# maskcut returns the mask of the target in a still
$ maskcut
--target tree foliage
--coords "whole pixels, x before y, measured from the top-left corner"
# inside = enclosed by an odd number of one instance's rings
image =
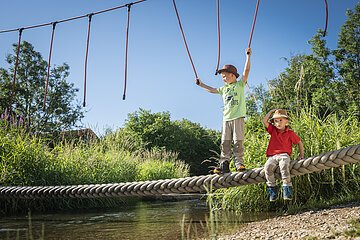
[[[205,174],[208,172],[208,165],[201,163],[215,155],[212,151],[219,151],[220,135],[218,131],[203,128],[198,123],[193,123],[186,119],[171,121],[170,112],[152,113],[148,110],[140,109],[139,111],[129,114],[124,127],[121,131],[125,131],[125,135],[132,136],[133,140],[141,144],[135,144],[145,149],[164,148],[168,151],[176,152],[179,154],[179,158],[190,165],[190,173],[194,175]]]
[[[53,67],[50,72],[45,111],[43,106],[46,76],[47,76],[47,63],[42,57],[40,53],[36,51],[30,43],[23,41],[20,46],[20,51],[13,97],[11,109],[12,113],[23,118],[28,129],[38,132],[50,132],[59,131],[73,127],[83,118],[83,114],[80,104],[75,104],[74,101],[78,89],[74,88],[74,84],[66,82],[69,75],[69,66],[65,63],[59,66]],[[9,65],[9,69],[0,68],[0,109],[3,113],[6,109],[10,109],[10,100],[12,93],[12,84],[15,66],[17,44],[13,44],[14,54],[9,54],[6,59]]]
[[[252,116],[254,116],[258,114],[258,113],[265,112],[267,108],[271,103],[271,98],[270,94],[262,84],[259,85],[254,87],[246,98],[247,108],[247,115]]]
[[[249,115],[265,114],[269,109],[276,108],[284,108],[290,110],[297,115],[304,108],[314,108],[322,119],[330,114],[336,112],[339,116],[343,116],[351,112],[360,119],[360,29],[360,4],[356,4],[354,11],[348,10],[347,13],[348,18],[342,27],[339,36],[337,49],[332,50],[326,47],[326,37],[323,37],[323,31],[319,30],[309,42],[312,50],[312,54],[298,54],[287,59],[288,67],[274,79],[268,82],[269,89],[256,88],[251,94],[257,101],[255,105],[251,98],[246,99],[250,108]]]
[[[346,98],[339,99],[338,101],[342,103],[342,105],[346,106],[348,111],[353,111],[360,119],[360,4],[356,4],[354,11],[348,10],[347,13],[348,19],[342,27],[340,31],[337,49],[333,52],[336,58],[336,66],[338,70],[339,80],[341,82],[339,89]]]
[[[334,79],[334,72],[331,67],[332,63],[329,59],[329,50],[325,46],[325,40],[321,39],[322,32],[320,30],[309,42],[312,46],[313,54],[307,55],[297,55],[288,60],[288,67],[277,78],[269,82],[269,90],[274,107],[293,109],[298,113],[302,108],[312,106],[318,109],[320,114],[324,115],[328,112],[334,111],[332,101],[334,94],[332,86]]]

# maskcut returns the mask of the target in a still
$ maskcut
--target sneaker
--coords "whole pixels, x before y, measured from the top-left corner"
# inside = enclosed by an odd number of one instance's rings
[[[220,166],[215,168],[213,171],[214,173],[219,174],[229,173],[230,171],[229,166],[229,162],[227,161],[222,161],[224,162],[220,163]]]
[[[241,164],[241,165],[237,167],[237,171],[240,172],[242,172],[246,170],[246,169],[245,165]]]
[[[290,186],[283,186],[283,199],[286,200],[290,200],[288,201],[292,200],[292,187]]]
[[[276,201],[277,197],[277,191],[275,187],[269,187],[268,185],[267,190],[267,194],[268,192],[270,202],[272,202]]]

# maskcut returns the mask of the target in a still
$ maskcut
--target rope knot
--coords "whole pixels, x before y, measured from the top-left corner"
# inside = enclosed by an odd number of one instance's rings
[[[131,8],[131,6],[135,3],[131,3],[124,5],[127,6],[129,12]]]
[[[89,23],[91,21],[92,17],[94,14],[95,13],[91,13],[87,15],[89,19]]]

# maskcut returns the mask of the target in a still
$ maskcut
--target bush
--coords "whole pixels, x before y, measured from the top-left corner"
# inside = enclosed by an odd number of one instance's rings
[[[145,149],[150,150],[153,148],[162,148],[172,152],[177,152],[180,159],[190,166],[190,171],[191,175],[198,175],[207,174],[209,165],[202,164],[203,161],[215,156],[214,155],[213,151],[218,152],[220,144],[220,132],[203,128],[198,124],[184,119],[180,121],[171,121],[169,112],[157,113],[152,113],[146,110],[140,109],[140,110],[129,115],[124,128],[117,131],[116,134],[120,134],[124,132],[126,136],[130,136],[134,142],[134,145],[139,149]]]

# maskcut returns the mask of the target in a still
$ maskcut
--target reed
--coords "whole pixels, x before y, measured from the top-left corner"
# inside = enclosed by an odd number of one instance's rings
[[[20,129],[0,130],[1,157],[0,171],[0,185],[22,185],[26,186],[39,185],[54,185],[104,183],[144,180],[152,180],[162,178],[175,178],[188,176],[188,166],[180,161],[176,154],[160,149],[155,149],[148,151],[136,152],[132,152],[118,144],[107,139],[99,142],[78,144],[70,143],[61,143],[50,149],[41,138],[27,134]]]
[[[121,135],[110,135],[98,141],[90,142],[61,142],[50,148],[44,139],[26,132],[22,128],[2,125],[0,129],[0,185],[7,186],[29,186],[62,185],[97,184],[106,183],[140,181],[185,177],[189,175],[189,167],[179,160],[176,153],[168,152],[163,149],[141,150],[133,151],[132,140]],[[67,200],[38,200],[34,201],[18,200],[0,200],[0,213],[15,210],[26,211],[27,207],[46,210],[50,208],[60,209],[107,206],[116,206],[125,202],[118,199],[80,200],[71,199]]]

